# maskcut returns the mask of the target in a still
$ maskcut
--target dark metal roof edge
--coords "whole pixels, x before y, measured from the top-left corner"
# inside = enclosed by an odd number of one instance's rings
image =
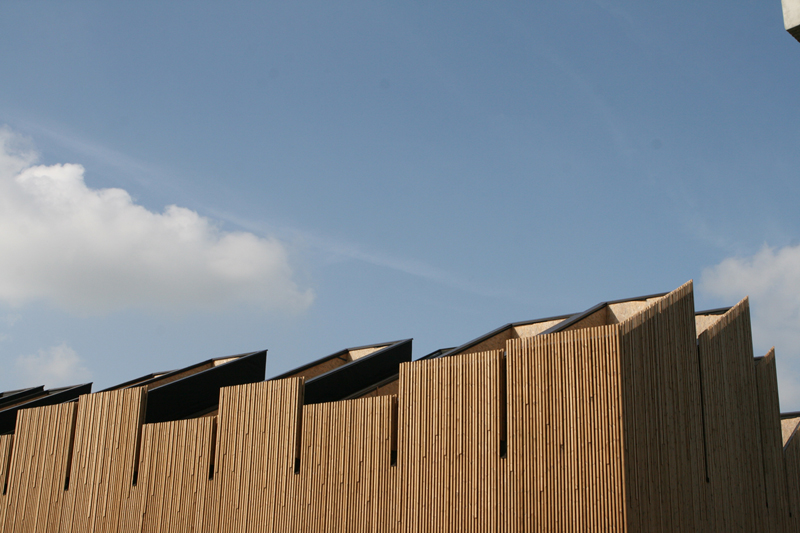
[[[441,348],[433,351],[423,356],[422,356],[415,360],[416,361],[430,359],[434,359],[441,355],[449,352],[456,349],[458,347],[448,347],[446,348]]]
[[[173,375],[187,371],[200,366],[224,359],[237,358],[249,355],[257,352],[246,352],[246,353],[230,355],[222,357],[212,358],[181,368],[161,373],[157,372],[145,375],[102,390],[97,392],[105,392],[113,390],[118,390],[136,386],[144,386],[149,384],[156,380],[167,378]]]
[[[163,373],[156,372],[144,375],[121,383],[101,390],[96,392],[105,392],[124,389],[134,386],[143,386],[154,379],[179,371],[177,370],[171,370]]]
[[[91,393],[92,382],[47,391],[49,394],[37,397],[32,399],[28,402],[15,406],[0,412],[3,417],[3,423],[15,423],[17,414],[20,410],[50,405],[53,405],[75,401],[79,395]],[[0,434],[7,434],[14,431],[14,426],[6,429],[0,428]],[[59,396],[65,397],[61,400]]]
[[[4,410],[3,404],[4,405],[15,403],[29,396],[35,396],[45,392],[44,385],[11,391],[8,391],[9,395],[0,397],[0,411]]]
[[[396,341],[386,347],[335,368],[305,381],[304,394],[304,404],[307,405],[339,401],[361,391],[367,390],[389,377],[399,373],[399,368],[402,363],[411,361],[412,357],[413,339],[407,339]]]
[[[658,293],[602,302],[582,312],[570,314],[559,315],[526,321],[509,323],[487,333],[448,351],[448,352],[437,355],[433,352],[418,359],[419,360],[432,359],[456,355],[492,337],[501,333],[510,328],[555,320],[561,319],[563,321],[544,331],[539,335],[557,332],[562,330],[608,305],[636,301],[643,301],[653,298],[665,296],[668,292]]]
[[[29,387],[0,392],[0,400],[26,392],[36,390],[36,389],[43,390],[44,386],[40,384],[39,386]]]
[[[799,423],[792,432],[786,442],[783,446],[783,450],[785,450],[791,443],[798,433],[798,427],[800,427]]]
[[[580,313],[574,315],[568,319],[540,333],[540,335],[550,334],[560,332],[565,330],[576,323],[610,305],[639,301],[645,301],[649,299],[662,297],[670,293],[668,292],[653,294],[601,302]]]
[[[324,373],[309,379],[304,382],[307,384],[313,383],[324,378],[328,379],[333,376],[346,370],[342,370],[361,362],[366,361],[380,357],[385,352],[393,348],[412,342],[414,338],[410,338],[391,342],[383,348],[353,361],[350,361],[345,364],[330,370]],[[380,343],[376,345],[383,345]]]
[[[251,352],[228,357],[235,357],[238,358],[218,366],[213,366],[211,367],[159,386],[149,390],[151,391],[156,391],[164,387],[183,382],[196,376],[198,376],[223,367],[236,362],[244,358],[259,355],[263,353],[266,357],[267,349]],[[171,374],[188,370],[194,367],[221,359],[226,359],[227,357],[220,357],[222,358],[210,359],[204,361],[177,371],[171,372]],[[166,374],[160,377],[164,378],[169,376]]]
[[[480,343],[505,331],[513,327],[513,323],[508,323],[465,343],[438,355],[432,355],[437,352],[432,352],[432,353],[422,357],[418,360],[430,359],[434,359],[446,357],[460,353]]]
[[[787,29],[786,31],[791,35],[799,42],[800,42],[800,25]]]
[[[670,291],[666,292],[656,293],[653,294],[640,296],[636,297],[614,300],[603,302],[606,305],[622,303],[634,301],[644,301],[649,299],[662,297],[667,295]]]
[[[336,352],[310,362],[277,375],[269,378],[269,380],[284,379],[292,376],[297,373],[345,354],[349,351],[345,348]]]
[[[403,341],[393,341],[388,343],[383,342],[342,349],[334,353],[327,355],[315,360],[277,375],[269,378],[269,380],[285,379],[297,373],[335,358],[348,353],[351,350],[356,350],[378,346],[382,346],[381,350],[391,347],[393,345]]]
[[[508,323],[463,344],[453,348],[448,349],[439,355],[435,355],[439,350],[421,357],[416,360],[434,359],[456,355],[478,344],[509,329],[515,327],[562,319],[566,319],[574,315],[566,314],[547,317],[524,321]]]
[[[583,312],[578,313],[542,332],[538,335],[543,335],[555,333],[563,331],[576,323],[608,306],[609,302],[601,302]]]
[[[530,320],[515,322],[510,323],[505,326],[517,327],[535,324],[545,322],[556,320],[561,320],[566,319],[574,315],[570,313],[571,314],[567,314],[552,316]]]
[[[187,419],[213,405],[218,405],[221,388],[259,382],[263,382],[266,365],[267,350],[261,350],[234,357],[231,361],[196,372],[148,390],[145,417],[145,423],[154,423],[177,420]]]
[[[401,339],[397,340],[388,342],[382,342],[376,343],[360,346],[350,347],[345,349],[346,351],[357,350],[376,347],[382,347],[382,349],[390,345],[399,343],[411,339]]]
[[[213,363],[214,359],[207,359],[200,362],[156,376],[150,380],[144,382],[139,384],[135,384],[132,386],[143,386],[147,384],[151,383],[156,380],[167,378],[180,373],[188,371],[194,368],[199,367],[211,363]]]
[[[83,383],[49,390],[50,394],[47,396],[53,396],[78,389],[83,388],[91,388],[94,382],[87,382]]]
[[[722,315],[729,311],[732,307],[731,305],[727,307],[723,307],[714,309],[699,311],[695,311],[695,316],[714,315]]]
[[[81,384],[73,385],[51,389],[41,390],[42,394],[36,395],[23,403],[4,408],[0,407],[0,413],[6,413],[14,410],[25,409],[32,407],[36,407],[36,403],[44,399],[52,399],[54,396],[77,389],[88,387],[90,392],[93,381]],[[23,396],[16,399],[19,400],[23,399],[27,396]]]

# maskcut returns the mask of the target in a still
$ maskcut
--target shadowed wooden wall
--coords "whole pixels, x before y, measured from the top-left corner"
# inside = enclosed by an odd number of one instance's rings
[[[700,373],[698,366],[692,287],[687,283],[619,325],[620,363],[620,384],[623,418],[625,485],[627,508],[626,520],[630,531],[652,532],[665,531],[703,531],[703,433]]]
[[[502,349],[401,364],[398,394],[303,406],[303,378],[291,378],[221,389],[217,416],[143,425],[145,391],[128,389],[82,396],[78,402],[20,411],[14,435],[0,435],[0,532],[53,531],[74,532],[449,531],[630,531],[796,531],[800,500],[800,439],[791,435],[783,449],[774,353],[753,360],[748,300],[744,299],[697,336],[690,282],[620,322],[507,340]]]

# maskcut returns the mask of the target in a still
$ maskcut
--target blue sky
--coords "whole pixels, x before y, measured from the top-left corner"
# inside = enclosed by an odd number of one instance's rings
[[[694,278],[697,308],[719,308],[750,294],[757,355],[776,345],[783,409],[800,409],[800,170],[799,44],[783,30],[780,3],[575,1],[550,5],[422,2],[164,3],[3,2],[0,6],[0,140],[0,364],[0,391],[45,381],[49,386],[90,379],[97,389],[152,371],[181,367],[202,359],[267,348],[269,376],[346,347],[413,337],[415,356],[466,341],[504,323],[583,310],[599,301],[666,291]]]

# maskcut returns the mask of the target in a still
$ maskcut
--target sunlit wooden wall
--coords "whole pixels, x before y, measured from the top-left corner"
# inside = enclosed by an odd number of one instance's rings
[[[508,341],[507,359],[508,421],[508,455],[504,465],[508,473],[507,496],[512,513],[506,514],[505,527],[512,531],[623,531],[625,526],[624,486],[622,452],[622,412],[620,399],[618,326],[612,325]]]
[[[748,302],[743,300],[697,337],[691,282],[623,322],[507,341],[503,349],[402,364],[397,395],[303,406],[303,379],[291,378],[222,389],[217,416],[142,425],[146,394],[141,388],[85,395],[78,402],[20,411],[14,435],[0,436],[0,532],[124,532],[401,531],[628,531],[797,531],[800,508],[800,439],[791,438],[783,450],[774,353],[753,359]]]

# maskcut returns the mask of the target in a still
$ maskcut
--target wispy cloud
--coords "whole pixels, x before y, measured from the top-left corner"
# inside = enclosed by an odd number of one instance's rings
[[[228,221],[247,231],[261,236],[272,235],[285,241],[296,241],[331,256],[336,260],[346,259],[360,261],[376,266],[393,270],[461,291],[487,297],[516,300],[517,296],[512,292],[489,287],[468,279],[462,275],[444,270],[415,259],[399,257],[377,251],[366,250],[363,246],[350,242],[334,239],[304,230],[276,226],[250,220],[222,211],[210,206],[201,206],[202,211],[220,220]],[[75,152],[98,160],[111,167],[123,172],[142,186],[148,188],[169,186],[173,181],[164,170],[92,141],[84,139],[72,132],[66,133],[57,128],[19,119],[18,123],[23,124],[26,129],[38,135],[42,135]]]
[[[83,313],[101,313],[129,307],[151,310],[184,311],[199,309],[218,309],[230,304],[242,302],[252,303],[272,311],[297,312],[309,307],[314,296],[310,289],[300,289],[295,282],[285,245],[276,238],[259,236],[246,232],[228,232],[220,230],[215,222],[189,209],[171,205],[161,213],[152,212],[134,202],[124,189],[92,189],[85,184],[83,167],[75,164],[30,166],[30,158],[9,149],[17,137],[7,129],[0,129],[0,300],[15,306],[36,300],[47,301],[65,310]]]
[[[228,221],[244,229],[257,233],[272,233],[330,256],[332,260],[353,260],[396,271],[447,287],[468,293],[491,298],[503,298],[513,300],[518,298],[513,292],[494,288],[475,282],[458,273],[445,270],[413,258],[400,257],[378,251],[369,250],[358,244],[294,228],[280,228],[210,208],[210,213],[217,218]]]
[[[113,149],[107,146],[84,137],[74,131],[68,131],[56,125],[39,123],[25,119],[18,119],[14,122],[38,138],[45,138],[89,161],[99,163],[115,171],[115,175],[152,190],[156,188],[166,188],[176,192],[182,192],[175,184],[174,175],[155,165]]]

